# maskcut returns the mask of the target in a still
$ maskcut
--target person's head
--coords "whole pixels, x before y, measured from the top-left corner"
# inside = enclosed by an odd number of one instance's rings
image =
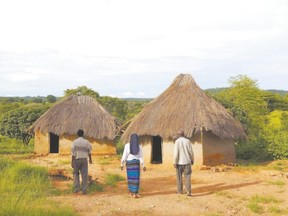
[[[136,134],[131,134],[130,139],[130,153],[133,155],[137,155],[139,151],[139,136]]]
[[[77,134],[79,137],[83,137],[84,135],[84,131],[81,129],[80,128],[77,132]]]
[[[184,130],[182,128],[178,130],[177,135],[181,137],[184,137]]]

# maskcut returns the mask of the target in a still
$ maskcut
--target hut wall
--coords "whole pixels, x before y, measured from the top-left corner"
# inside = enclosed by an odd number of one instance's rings
[[[114,141],[107,140],[107,139],[103,140],[99,140],[88,138],[87,138],[92,146],[92,153],[93,155],[97,155],[110,154],[108,155],[116,154],[116,147]],[[50,142],[49,135],[48,133],[44,134],[40,132],[36,132],[38,133],[35,133],[35,153],[40,154],[48,154],[50,151]],[[59,154],[63,155],[67,155],[71,154],[71,148],[72,142],[78,137],[75,135],[63,135],[59,137]]]
[[[171,165],[171,167],[173,163],[174,145],[174,141],[172,140],[164,140],[162,144],[162,164],[167,165]],[[147,164],[151,163],[152,157],[152,137],[150,136],[141,136],[140,138],[140,142],[142,145],[144,162]],[[202,165],[203,163],[203,149],[201,143],[199,142],[200,138],[200,136],[190,140],[192,142],[192,146],[194,154],[195,165]]]
[[[92,154],[95,155],[111,154],[116,154],[116,147],[114,141],[110,141],[106,139],[104,140],[98,140],[90,138],[84,137],[87,139],[88,139],[92,147]],[[61,137],[60,135],[59,146],[59,153],[63,155],[70,154],[71,154],[71,146],[73,141],[78,138],[76,135],[62,135]]]
[[[231,139],[222,139],[214,135],[213,133],[209,132],[205,132],[203,135],[203,164],[206,165],[217,165],[221,164],[234,163],[236,159],[235,150],[235,145],[233,140]]]
[[[34,150],[35,153],[38,154],[48,154],[50,149],[49,144],[49,136],[46,132],[46,134],[41,133],[39,130],[36,130],[35,133]]]

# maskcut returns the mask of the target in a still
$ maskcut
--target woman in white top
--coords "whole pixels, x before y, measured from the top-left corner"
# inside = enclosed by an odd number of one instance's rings
[[[146,167],[144,166],[144,162],[142,154],[142,147],[139,143],[139,138],[137,134],[132,134],[130,138],[130,142],[125,145],[123,154],[121,160],[121,169],[123,170],[124,163],[126,162],[127,178],[128,182],[128,186],[129,192],[135,197],[133,198],[138,198],[139,185],[140,181],[140,162],[143,168],[143,171],[146,171]]]

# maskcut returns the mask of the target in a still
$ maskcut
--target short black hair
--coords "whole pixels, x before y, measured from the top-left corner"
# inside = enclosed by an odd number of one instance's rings
[[[79,137],[83,137],[84,133],[85,132],[81,129],[80,128],[77,132],[77,134]]]

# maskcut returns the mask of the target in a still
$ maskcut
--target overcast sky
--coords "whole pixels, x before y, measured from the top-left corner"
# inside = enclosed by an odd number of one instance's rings
[[[79,1],[67,0],[24,0],[0,0],[0,96],[45,96],[49,95],[62,96],[67,88],[76,88],[83,85],[96,91],[102,96],[106,95],[120,97],[156,97],[166,89],[177,75],[181,73],[190,73],[202,89],[229,86],[228,79],[241,74],[258,81],[258,86],[262,89],[273,89],[288,90],[288,1],[284,0],[177,0],[173,1],[167,0],[83,0]]]

